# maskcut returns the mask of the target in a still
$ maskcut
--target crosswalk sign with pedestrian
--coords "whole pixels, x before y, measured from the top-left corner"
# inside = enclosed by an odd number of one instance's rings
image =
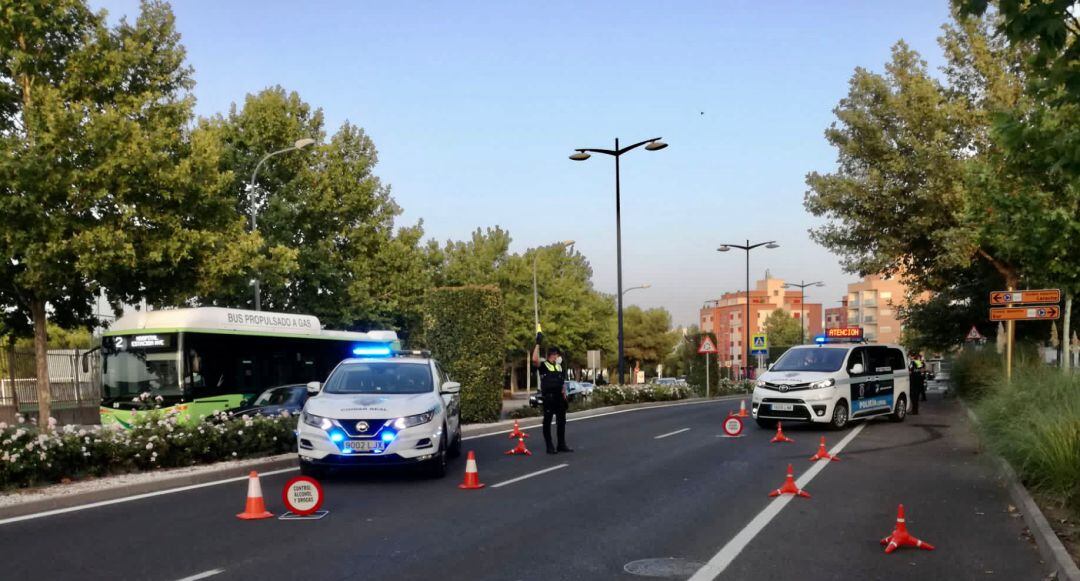
[[[753,350],[766,350],[768,347],[767,339],[767,335],[763,333],[752,335],[752,340],[751,344]]]

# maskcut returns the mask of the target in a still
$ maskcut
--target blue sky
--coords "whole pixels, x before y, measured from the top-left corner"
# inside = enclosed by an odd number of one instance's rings
[[[721,241],[777,239],[782,248],[752,254],[752,277],[759,278],[767,267],[775,277],[826,281],[827,288],[811,291],[806,299],[834,306],[853,277],[842,272],[836,257],[810,241],[806,231],[817,223],[802,207],[807,171],[830,171],[836,156],[822,136],[856,66],[881,71],[892,44],[903,37],[935,67],[941,60],[935,40],[948,16],[948,0],[808,2],[769,1],[474,2],[181,0],[173,6],[195,76],[199,115],[222,112],[249,93],[277,83],[324,109],[330,132],[346,119],[367,129],[381,152],[377,175],[391,185],[406,224],[422,219],[429,238],[462,239],[477,227],[500,225],[514,236],[514,250],[570,238],[593,264],[597,289],[615,292],[614,165],[610,158],[596,156],[583,163],[567,160],[574,147],[610,147],[615,136],[628,143],[661,135],[671,147],[659,152],[634,151],[622,160],[624,287],[650,282],[652,288],[627,295],[629,303],[669,308],[677,323],[694,323],[702,302],[744,285],[743,254],[714,252]],[[93,1],[115,17],[138,12],[136,0]]]

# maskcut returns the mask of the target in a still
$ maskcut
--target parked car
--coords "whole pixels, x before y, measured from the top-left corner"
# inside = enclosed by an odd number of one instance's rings
[[[309,396],[305,383],[296,385],[287,385],[270,388],[262,393],[249,404],[228,411],[229,417],[240,417],[246,415],[276,416],[286,412],[294,415],[300,413]]]

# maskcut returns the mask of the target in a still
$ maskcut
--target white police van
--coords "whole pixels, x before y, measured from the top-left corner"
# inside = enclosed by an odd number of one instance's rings
[[[459,455],[461,449],[460,384],[453,381],[429,353],[417,351],[403,352],[380,346],[363,346],[354,350],[355,357],[343,361],[336,366],[325,383],[314,382],[307,385],[311,396],[306,402],[298,425],[297,440],[301,471],[304,475],[321,476],[330,468],[347,467],[420,465],[433,477],[445,476],[447,468],[447,457]]]
[[[910,392],[906,353],[900,346],[883,344],[822,343],[817,345],[798,346],[789,350],[757,380],[752,398],[752,414],[761,428],[775,428],[777,420],[826,423],[837,429],[845,427],[850,421],[886,415],[893,421],[903,421],[908,411]]]

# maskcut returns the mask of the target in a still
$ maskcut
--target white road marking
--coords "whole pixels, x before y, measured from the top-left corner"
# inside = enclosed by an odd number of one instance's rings
[[[685,432],[690,430],[692,428],[684,428],[675,431],[660,435],[654,437],[654,439],[662,439],[667,437]]]
[[[564,463],[518,477],[492,485],[491,488],[497,488],[518,482],[523,480],[567,467],[569,464]]]
[[[675,407],[725,402],[746,397],[745,395],[739,395],[737,396],[727,396],[720,398],[701,401],[676,403],[656,406],[636,408],[620,410],[587,416],[582,417],[568,418],[566,422],[571,422],[587,420],[614,415],[641,411],[661,409]],[[512,429],[499,431],[464,437],[461,439],[464,441],[486,437],[511,433]],[[542,427],[539,425],[533,426],[521,427],[522,431]]]
[[[190,576],[177,580],[180,581],[195,581],[218,575],[226,570],[220,568],[206,571]]]
[[[773,500],[740,531],[725,546],[691,577],[689,581],[711,581],[717,578],[733,561],[741,552],[781,511],[795,496],[783,495]],[[828,466],[833,465],[833,462],[816,462],[796,480],[797,487],[803,489],[814,477]],[[862,423],[857,426],[831,450],[829,454],[837,454],[860,433],[866,424]]]
[[[40,518],[122,503],[170,494],[183,492],[222,484],[249,480],[249,475],[243,476],[152,492],[87,504],[14,517],[0,520],[0,525],[8,524]],[[268,476],[295,471],[300,468],[293,467],[260,473],[260,477]]]

